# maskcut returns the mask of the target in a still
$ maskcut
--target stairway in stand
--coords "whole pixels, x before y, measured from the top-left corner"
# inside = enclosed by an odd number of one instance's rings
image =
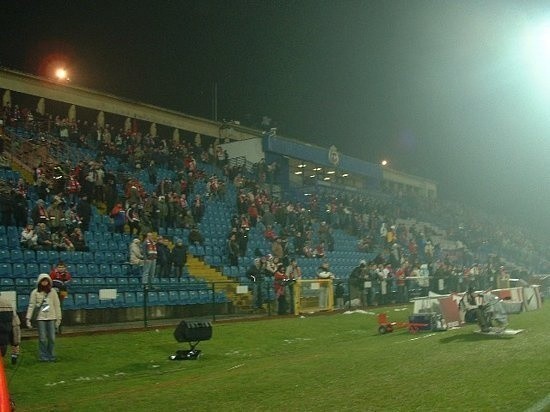
[[[211,288],[211,283],[216,283],[215,287],[216,291],[224,291],[228,299],[233,302],[234,305],[240,309],[246,310],[251,308],[252,296],[251,292],[244,294],[237,294],[236,290],[239,283],[233,279],[229,278],[221,273],[221,271],[207,264],[202,260],[188,253],[187,265],[190,275],[197,278],[205,280]]]

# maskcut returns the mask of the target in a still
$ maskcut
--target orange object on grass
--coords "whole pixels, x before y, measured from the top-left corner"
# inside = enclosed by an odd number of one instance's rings
[[[0,358],[0,412],[11,412],[12,408],[11,407],[10,397],[7,384],[3,363]]]

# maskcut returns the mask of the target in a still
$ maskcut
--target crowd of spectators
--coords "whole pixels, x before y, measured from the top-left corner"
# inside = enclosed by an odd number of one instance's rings
[[[83,121],[70,121],[59,117],[44,116],[16,107],[4,107],[4,124],[22,126],[37,133],[38,141],[68,143],[95,150],[97,154],[93,159],[46,164],[40,163],[34,170],[34,183],[29,187],[23,180],[5,183],[1,213],[2,224],[22,226],[21,245],[26,248],[50,250],[88,250],[83,233],[89,229],[92,205],[102,208],[112,218],[112,231],[140,237],[168,228],[189,228],[189,244],[204,245],[204,236],[197,227],[205,214],[205,203],[210,199],[226,200],[227,185],[233,184],[237,190],[235,210],[224,251],[225,262],[236,267],[240,258],[249,255],[248,236],[250,228],[257,228],[271,244],[270,250],[252,250],[257,259],[266,258],[275,269],[279,263],[287,267],[294,256],[323,259],[338,247],[333,232],[341,230],[358,239],[357,250],[376,254],[376,258],[369,262],[368,278],[383,290],[388,280],[398,291],[403,277],[414,277],[424,266],[432,280],[426,287],[442,291],[459,290],[472,283],[481,287],[494,286],[508,276],[505,257],[519,263],[512,269],[527,272],[548,270],[547,247],[529,237],[529,233],[499,219],[461,205],[402,193],[347,192],[341,189],[321,189],[307,199],[294,200],[289,197],[272,197],[269,186],[277,181],[278,164],[261,161],[250,170],[229,163],[226,152],[218,145],[196,136],[166,138],[139,131],[135,123],[128,127],[101,126]],[[404,225],[400,220],[413,218],[446,230],[446,238],[455,242],[456,247],[443,249],[433,238],[435,232],[432,225]],[[106,161],[107,156],[114,157],[127,168],[110,169]],[[205,164],[215,165],[220,174],[207,176],[201,168]],[[157,178],[160,168],[173,171],[178,178]],[[134,172],[147,170],[147,181],[139,181]],[[198,195],[193,189],[197,183],[204,184],[205,190]],[[35,200],[31,210],[26,209],[31,190]],[[165,265],[159,265],[158,273],[172,273]],[[172,252],[182,245],[181,239],[174,239]],[[180,274],[183,260],[178,257],[175,271]]]

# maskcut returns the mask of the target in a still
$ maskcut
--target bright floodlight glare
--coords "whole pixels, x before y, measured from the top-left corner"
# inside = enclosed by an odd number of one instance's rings
[[[67,72],[66,70],[62,68],[58,68],[55,73],[56,77],[60,80],[65,80],[67,77]]]
[[[531,67],[535,82],[546,87],[550,87],[550,20],[537,26],[530,30],[526,37],[526,41],[525,50],[528,62]]]

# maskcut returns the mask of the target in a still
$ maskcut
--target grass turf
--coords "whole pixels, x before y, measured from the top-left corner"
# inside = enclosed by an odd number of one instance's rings
[[[176,342],[173,336],[174,328],[84,336],[60,336],[57,340],[58,363],[39,363],[36,357],[37,340],[23,341],[20,362],[16,367],[5,365],[10,390],[19,411],[213,411],[270,410],[303,411],[511,411],[525,410],[550,394],[549,308],[510,316],[510,328],[526,330],[513,337],[492,337],[475,334],[476,324],[444,332],[420,332],[414,335],[403,329],[379,336],[375,314],[359,313],[272,319],[234,323],[214,323],[212,340],[199,343],[198,348],[204,352],[199,360],[171,361],[167,357],[187,345]],[[409,306],[405,312],[387,308],[391,320],[405,321],[410,313]]]

